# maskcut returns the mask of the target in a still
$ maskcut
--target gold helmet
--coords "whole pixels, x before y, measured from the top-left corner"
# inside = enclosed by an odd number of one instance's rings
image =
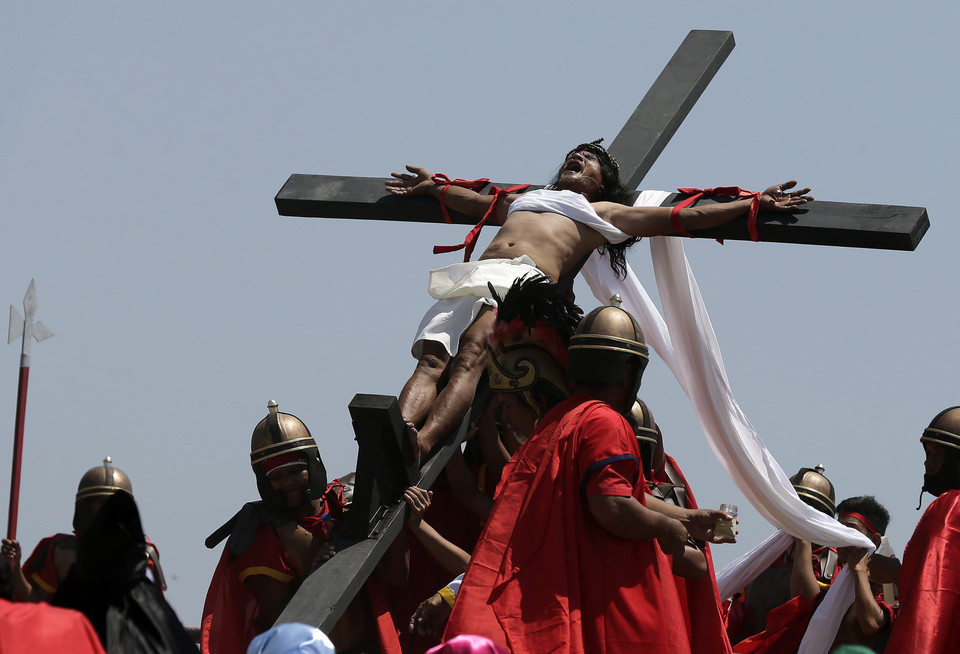
[[[571,389],[566,380],[566,367],[568,359],[568,342],[582,316],[582,310],[544,275],[532,275],[517,279],[502,299],[491,285],[491,291],[497,303],[497,316],[489,338],[487,366],[489,388],[495,392],[517,392],[539,419],[553,406],[571,395]]]
[[[111,456],[105,456],[102,465],[90,469],[81,477],[75,499],[75,509],[73,521],[74,530],[84,530],[90,523],[102,503],[102,499],[110,496],[118,492],[123,492],[133,498],[132,485],[128,476],[121,470],[113,466]]]
[[[813,468],[801,468],[790,480],[800,499],[810,506],[832,517],[836,516],[836,498],[834,486],[824,475],[825,467],[821,464]]]
[[[277,402],[271,399],[268,403],[268,414],[256,425],[251,438],[251,465],[256,476],[258,488],[261,498],[272,508],[283,511],[286,505],[272,488],[267,478],[267,472],[282,466],[302,464],[308,468],[309,483],[305,491],[307,499],[320,499],[326,490],[326,472],[318,451],[318,446],[304,423],[294,415],[279,412]]]
[[[649,354],[642,331],[634,317],[620,307],[620,295],[614,295],[611,299],[611,305],[594,309],[582,320],[570,342],[568,376],[571,381],[604,384],[622,379],[630,362],[638,362],[633,395],[639,390],[642,374],[649,360]]]

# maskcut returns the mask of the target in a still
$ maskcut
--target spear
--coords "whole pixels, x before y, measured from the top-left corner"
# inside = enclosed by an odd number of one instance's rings
[[[8,345],[18,337],[22,337],[17,404],[16,408],[13,462],[8,520],[7,538],[12,540],[16,538],[17,515],[19,495],[24,423],[29,372],[29,350],[32,337],[39,342],[54,335],[40,322],[34,323],[33,319],[37,310],[37,299],[34,280],[32,279],[23,301],[24,314],[23,318],[12,304],[10,308]]]

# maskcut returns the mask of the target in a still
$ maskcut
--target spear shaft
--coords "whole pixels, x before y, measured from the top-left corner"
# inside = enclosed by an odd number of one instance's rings
[[[24,424],[29,373],[29,365],[20,365],[19,373],[18,393],[15,420],[15,428],[9,509],[8,514],[8,520],[7,539],[14,540],[16,536],[22,455]]]
[[[31,339],[41,341],[53,335],[42,323],[34,322],[37,306],[37,298],[34,280],[31,281],[23,302],[24,314],[22,318],[11,304],[10,311],[10,329],[8,337],[8,344],[13,342],[18,336],[22,339],[16,412],[10,499],[8,514],[7,538],[13,541],[16,537],[22,458],[24,428],[30,361],[30,349]]]

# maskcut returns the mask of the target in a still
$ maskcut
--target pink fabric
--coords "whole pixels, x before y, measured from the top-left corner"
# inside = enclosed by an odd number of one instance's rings
[[[474,635],[464,635],[455,636],[454,638],[428,650],[426,654],[510,654],[509,650],[504,647],[485,637]]]

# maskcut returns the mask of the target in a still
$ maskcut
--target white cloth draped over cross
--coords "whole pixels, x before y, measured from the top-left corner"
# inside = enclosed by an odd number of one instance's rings
[[[685,255],[681,239],[660,236],[649,239],[657,286],[664,312],[662,316],[629,266],[625,280],[617,279],[608,263],[595,251],[581,271],[595,297],[605,305],[615,292],[623,299],[622,307],[637,318],[649,345],[670,368],[691,402],[708,444],[724,470],[755,509],[769,522],[784,533],[766,540],[754,553],[764,548],[767,564],[784,552],[792,536],[823,545],[874,548],[873,543],[864,535],[843,525],[801,501],[785,474],[737,403],[726,376],[719,345],[696,281]],[[854,589],[844,570],[838,577],[828,606],[821,605],[819,620],[838,623],[852,602]],[[764,569],[757,558],[744,555],[717,576],[734,581],[737,585],[725,584],[723,597],[745,585]],[[827,652],[836,632],[835,625],[832,633],[808,634],[801,652]],[[659,206],[669,194],[662,191],[643,191],[638,198],[635,206]]]

